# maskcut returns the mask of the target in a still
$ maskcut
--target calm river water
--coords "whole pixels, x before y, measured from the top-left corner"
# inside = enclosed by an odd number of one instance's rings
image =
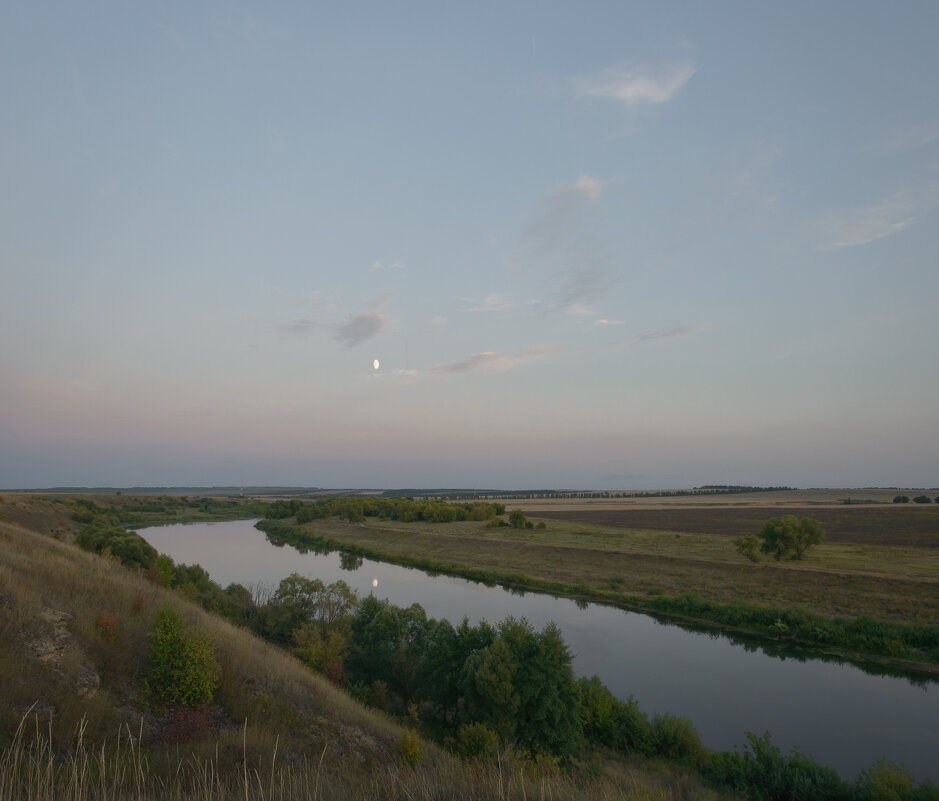
[[[339,554],[319,555],[271,545],[251,521],[175,525],[142,530],[142,535],[159,551],[182,563],[202,565],[218,583],[275,584],[293,571],[328,583],[342,578],[362,596],[372,593],[401,607],[420,602],[430,618],[497,622],[508,616],[525,617],[539,630],[550,621],[556,621],[574,656],[576,675],[597,675],[621,699],[632,695],[649,716],[666,712],[692,719],[706,747],[723,750],[745,745],[745,732],[770,732],[774,743],[787,753],[795,746],[852,779],[882,756],[906,766],[919,781],[927,777],[939,783],[939,683],[871,675],[850,664],[772,656],[712,634],[689,631],[645,615],[533,593],[522,595],[456,578],[426,575],[422,571],[366,560],[355,570],[343,569]]]

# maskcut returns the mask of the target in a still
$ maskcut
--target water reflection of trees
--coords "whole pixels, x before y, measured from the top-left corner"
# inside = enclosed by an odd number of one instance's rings
[[[676,627],[688,632],[705,635],[712,639],[722,639],[737,647],[742,647],[747,653],[760,653],[783,661],[790,659],[803,663],[818,661],[844,665],[849,664],[872,676],[902,678],[925,691],[937,683],[934,678],[906,671],[899,667],[859,657],[855,658],[814,649],[783,640],[771,640],[755,635],[718,628],[648,613],[638,612],[652,618],[659,624]]]
[[[311,553],[318,555],[328,555],[332,553],[332,550],[320,545],[295,541],[294,539],[280,535],[274,531],[265,531],[265,537],[269,543],[279,548],[288,545],[299,553],[303,555]],[[361,558],[359,558],[359,566],[361,566]],[[358,568],[343,568],[353,570]]]
[[[355,554],[344,552],[340,552],[340,568],[349,571],[357,571],[363,564],[363,558]]]

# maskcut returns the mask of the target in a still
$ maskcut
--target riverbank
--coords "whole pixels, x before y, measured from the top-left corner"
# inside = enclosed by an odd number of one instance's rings
[[[626,530],[549,520],[547,529],[490,528],[475,522],[441,524],[413,523],[367,518],[354,524],[331,517],[297,525],[287,521],[267,521],[259,527],[284,541],[310,548],[332,548],[381,560],[519,589],[539,591],[611,604],[627,609],[667,615],[686,622],[750,634],[864,662],[876,662],[888,670],[913,671],[934,675],[939,671],[939,594],[936,581],[928,576],[939,554],[935,549],[894,549],[845,543],[823,546],[804,564],[749,564],[735,553],[728,537]],[[884,572],[835,567],[848,553],[854,561],[876,559]]]

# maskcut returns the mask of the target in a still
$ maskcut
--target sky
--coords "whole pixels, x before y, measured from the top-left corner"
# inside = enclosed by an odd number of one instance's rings
[[[714,484],[931,487],[939,485],[939,46],[939,3],[925,2],[308,3],[201,0],[157,2],[0,2],[0,487],[239,485],[648,489]]]

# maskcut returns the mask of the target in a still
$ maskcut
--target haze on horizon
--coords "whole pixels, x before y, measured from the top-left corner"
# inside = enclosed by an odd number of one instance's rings
[[[397,11],[381,3],[332,7],[244,2],[35,4],[5,3],[0,36],[0,341],[0,487],[225,485],[667,488],[724,483],[802,486],[934,486],[938,485],[939,299],[939,6],[933,3],[493,4]]]

